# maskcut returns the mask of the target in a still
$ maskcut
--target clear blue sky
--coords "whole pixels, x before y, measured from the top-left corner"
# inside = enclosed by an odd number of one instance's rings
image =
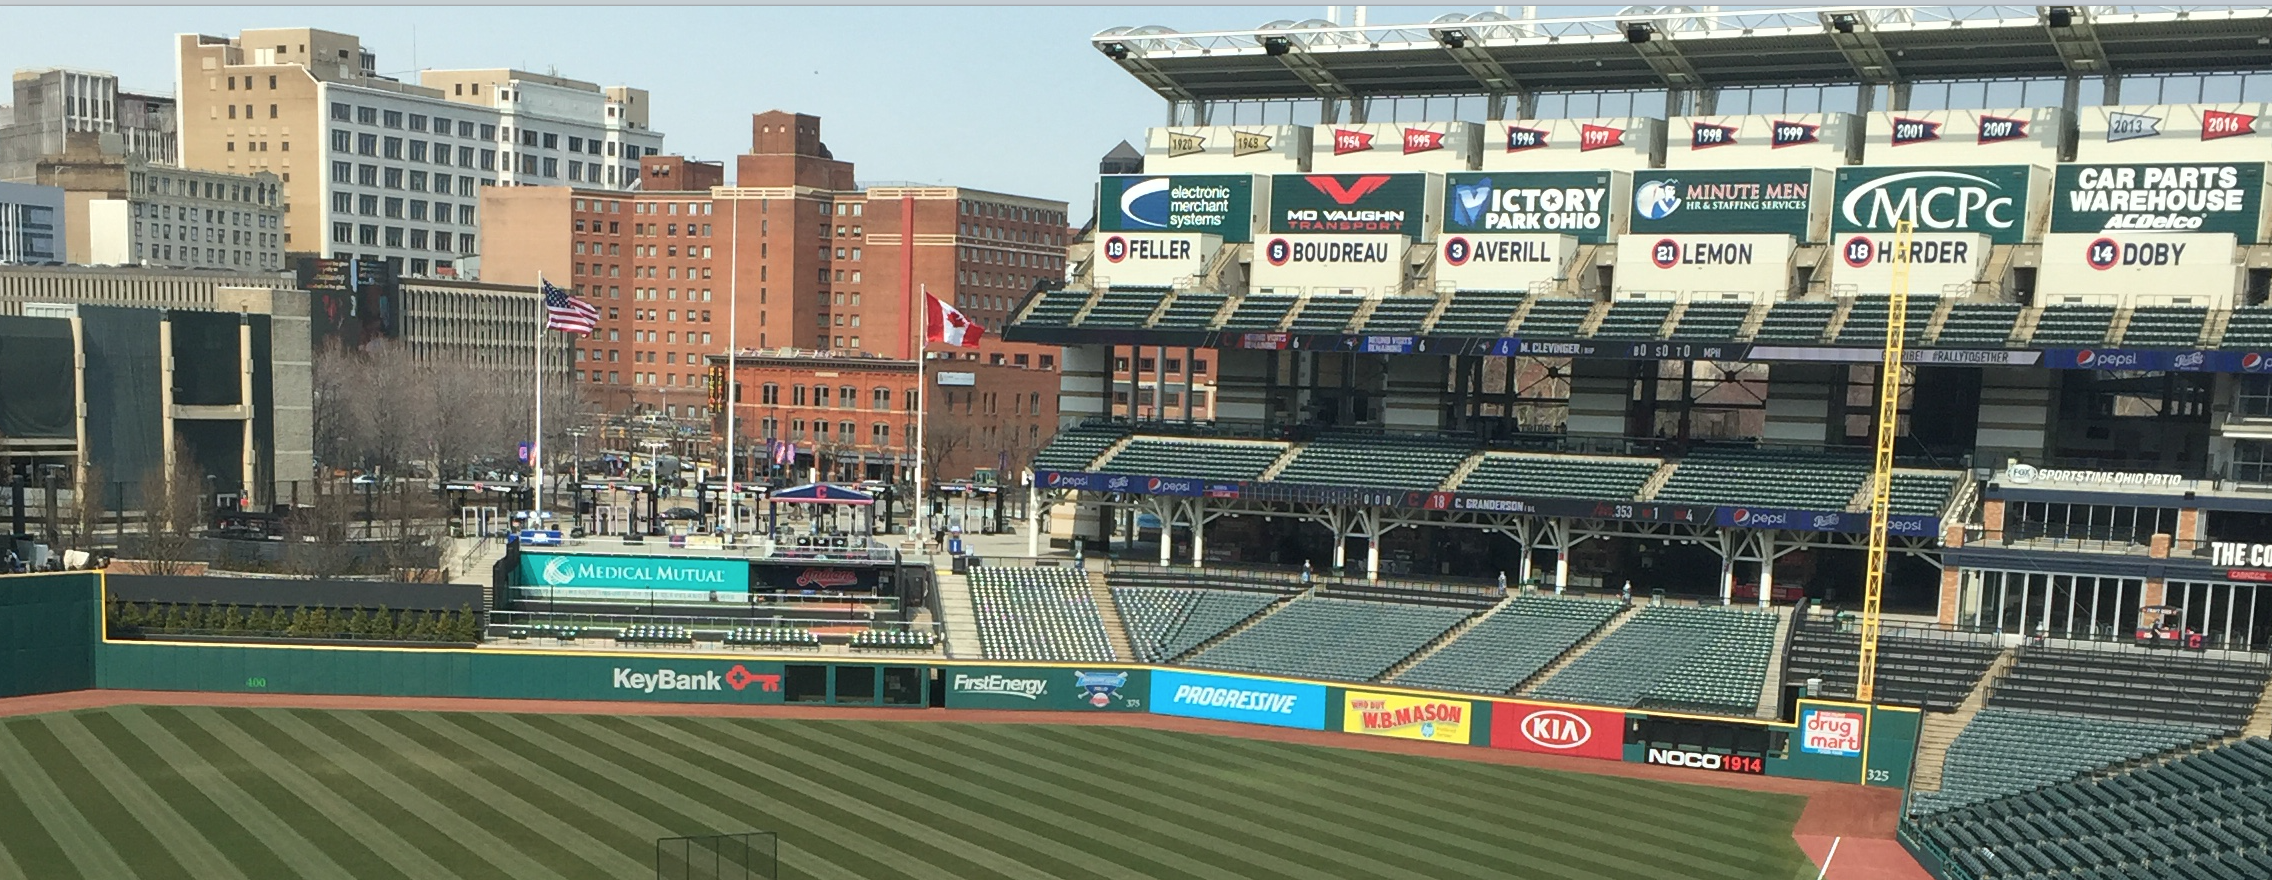
[[[414,82],[416,68],[513,67],[652,91],[654,127],[665,134],[665,151],[726,161],[748,148],[749,114],[774,108],[822,116],[823,138],[837,157],[854,161],[861,179],[940,182],[1068,201],[1076,217],[1088,208],[1097,159],[1122,138],[1139,142],[1142,131],[1164,120],[1165,103],[1090,47],[1088,37],[1110,26],[1160,24],[1183,32],[1251,28],[1272,20],[1323,17],[1323,5],[1278,7],[799,7],[795,8],[627,7],[10,7],[0,32],[0,65],[12,69],[62,66],[115,72],[129,90],[172,92],[172,35],[187,32],[232,36],[244,28],[309,26],[358,35],[377,56],[380,71]],[[1488,7],[1375,7],[1369,11],[1370,24],[1424,22],[1448,10],[1479,11]],[[1542,7],[1541,15],[1609,14],[1615,7]]]

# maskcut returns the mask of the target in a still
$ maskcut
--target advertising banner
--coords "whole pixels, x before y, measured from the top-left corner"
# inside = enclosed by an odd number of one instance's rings
[[[1764,759],[1757,757],[1703,752],[1680,749],[1651,747],[1646,750],[1643,763],[1658,765],[1680,767],[1719,772],[1727,772],[1754,775],[1764,775]]]
[[[1415,122],[1411,123],[1358,123],[1321,125],[1315,129],[1309,170],[1320,172],[1377,171],[1473,171],[1482,139],[1482,125],[1464,122]]]
[[[755,583],[764,589],[783,592],[875,592],[886,569],[884,565],[854,566],[807,564],[761,565],[752,566]]]
[[[1313,234],[1329,233],[1390,234],[1422,239],[1431,232],[1426,217],[1432,179],[1440,187],[1440,179],[1418,173],[1381,174],[1283,174],[1272,177],[1269,231],[1277,233]]]
[[[1103,259],[1094,264],[1094,276],[1112,284],[1171,285],[1179,280],[1201,274],[1219,249],[1223,239],[1216,235],[1191,233],[1105,233],[1098,242],[1095,253]]]
[[[1831,229],[1833,233],[1893,232],[1898,221],[1910,220],[1918,233],[1979,233],[2002,245],[2021,243],[2040,215],[2047,178],[2031,165],[1918,167],[1850,167],[1837,170]]]
[[[1857,757],[1861,755],[1866,725],[1865,715],[1861,712],[1811,708],[1802,712],[1799,726],[1801,750],[1808,753],[1841,757]]]
[[[2168,349],[2072,348],[2056,348],[2044,350],[2043,365],[2050,369],[2080,369],[2134,371],[2247,373],[2272,372],[2272,353],[2245,351],[2209,351]]]
[[[1226,242],[1248,242],[1261,219],[1254,198],[1255,176],[1243,174],[1202,175],[1180,174],[1163,176],[1113,175],[1100,178],[1097,201],[1099,232],[1200,233],[1216,235]]]
[[[1512,120],[1488,123],[1485,134],[1489,141],[1481,150],[1480,165],[1486,171],[1571,169],[1593,171],[1613,170],[1636,171],[1658,166],[1666,151],[1666,130],[1661,120],[1641,117]]]
[[[2272,131],[2272,119],[2265,119],[2267,105],[2260,103],[2098,106],[2080,109],[2075,161],[2090,163],[2121,162],[2203,162],[2263,160]]]
[[[1627,227],[1633,236],[1672,233],[1714,233],[1781,234],[1804,240],[1814,240],[1817,197],[1827,195],[1830,172],[1816,169],[1744,169],[1736,170],[1680,171],[1663,170],[1635,173],[1633,180],[1633,204]]]
[[[1626,196],[1631,180],[1628,174],[1600,171],[1584,172],[1512,172],[1448,174],[1439,213],[1444,234],[1524,233],[1569,235],[1584,243],[1606,243],[1622,225],[1630,202]]]
[[[2163,232],[2178,233],[2227,233],[2246,244],[2261,240],[2264,229],[2265,162],[2236,162],[2226,163],[2134,165],[2062,165],[2056,169],[2050,232],[2057,233]]]
[[[690,557],[651,557],[523,553],[520,557],[518,579],[522,585],[562,588],[632,589],[746,592],[749,586],[750,565],[746,559]]]
[[[1615,761],[1623,760],[1624,715],[1620,712],[1511,702],[1492,702],[1490,745],[1496,748],[1565,755]]]
[[[1800,531],[1853,533],[1867,532],[1869,526],[1869,515],[1865,513],[1750,507],[1721,506],[1716,509],[1713,519],[1716,525],[1727,528],[1766,529]],[[1888,519],[1888,532],[1895,535],[1923,537],[1938,535],[1940,520],[1935,516],[1895,514]]]
[[[1082,670],[1076,667],[950,667],[943,670],[948,708],[1086,711],[1140,711],[1150,670]]]
[[[1343,732],[1467,745],[1472,743],[1473,703],[1466,701],[1347,690],[1344,694]]]
[[[1843,167],[1859,155],[1860,123],[1852,113],[1673,117],[1666,121],[1667,148],[1664,165],[1669,168],[1716,168],[1807,167],[1827,169]]]
[[[1328,689],[1322,685],[1155,668],[1152,672],[1149,693],[1152,713],[1313,730],[1324,730]]]
[[[1403,235],[1327,234],[1274,235],[1262,242],[1249,269],[1250,287],[1260,293],[1284,293],[1319,288],[1326,292],[1345,291],[1351,294],[1386,293],[1401,287],[1405,274],[1403,260],[1411,241]]]
[[[1697,294],[1716,295],[1730,293],[1784,295],[1792,284],[1791,262],[1797,244],[1790,235],[1730,235],[1682,234],[1628,237],[1621,242],[1616,256],[1615,291],[1686,299]]]
[[[1446,233],[1435,246],[1435,280],[1440,285],[1450,284],[1457,289],[1486,290],[1528,290],[1535,284],[1555,281],[1564,275],[1577,253],[1578,240],[1570,235],[1542,234],[1534,235],[1466,234]]]
[[[2172,303],[2222,307],[2228,305],[2246,280],[2235,237],[2229,233],[2199,234],[2127,233],[2055,233],[2045,236],[2038,275],[2039,289],[2063,296],[2094,296],[2115,299],[2146,292],[2173,296]]]
[[[2066,126],[2066,112],[2059,108],[2019,108],[2011,109],[1874,112],[1869,114],[1864,149],[1865,157],[1870,163],[1913,165],[1973,165],[1991,163],[2015,163],[2048,167],[2058,162],[2061,136]]]
[[[1236,125],[1156,128],[1148,129],[1144,166],[1148,171],[1174,173],[1296,173],[1306,171],[1311,149],[1312,128],[1304,125]]]
[[[1988,235],[1969,233],[1918,233],[1913,234],[1909,245],[1908,288],[1910,295],[1968,297],[1984,272],[1991,256],[1992,241]],[[1837,260],[1829,263],[1832,288],[1838,295],[1887,295],[1891,290],[1894,271],[1895,242],[1892,233],[1842,233],[1835,235]]]

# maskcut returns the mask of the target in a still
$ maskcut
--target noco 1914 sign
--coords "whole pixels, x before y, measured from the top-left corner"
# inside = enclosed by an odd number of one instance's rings
[[[2244,243],[2255,242],[2259,227],[2265,168],[2263,162],[2148,165],[2061,165],[2056,170],[2051,225],[2053,233],[2146,232],[2195,233],[2231,233]]]
[[[2032,167],[2023,165],[1998,166],[1843,168],[1837,171],[1836,193],[1832,208],[1832,232],[1891,232],[1900,220],[1911,220],[1918,232],[1968,232],[1988,235],[1995,244],[2021,243],[2027,230]]]
[[[1808,236],[1815,172],[1811,169],[1667,170],[1634,174],[1630,232],[1637,234],[1674,233],[1735,233],[1788,234],[1803,240]]]
[[[1252,177],[1248,175],[1188,175],[1154,176],[1130,175],[1101,177],[1097,201],[1099,229],[1109,232],[1185,232],[1215,234],[1228,242],[1252,241]]]
[[[1441,217],[1445,233],[1537,233],[1573,235],[1581,243],[1605,243],[1618,210],[1612,174],[1596,171],[1542,172],[1503,172],[1448,174]]]
[[[1415,238],[1425,237],[1424,214],[1428,175],[1417,173],[1398,174],[1283,174],[1272,177],[1270,230],[1279,233],[1359,233],[1400,234]]]

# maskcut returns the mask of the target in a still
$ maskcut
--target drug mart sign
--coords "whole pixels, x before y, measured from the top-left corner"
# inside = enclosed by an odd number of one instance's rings
[[[1822,709],[1810,709],[1802,713],[1800,727],[1802,751],[1809,753],[1841,757],[1857,757],[1861,754],[1866,723],[1863,713]]]

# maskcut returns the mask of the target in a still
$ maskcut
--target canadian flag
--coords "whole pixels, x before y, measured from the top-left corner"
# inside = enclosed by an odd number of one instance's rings
[[[977,348],[985,331],[984,327],[969,319],[957,309],[938,298],[926,292],[926,340],[960,347]]]

